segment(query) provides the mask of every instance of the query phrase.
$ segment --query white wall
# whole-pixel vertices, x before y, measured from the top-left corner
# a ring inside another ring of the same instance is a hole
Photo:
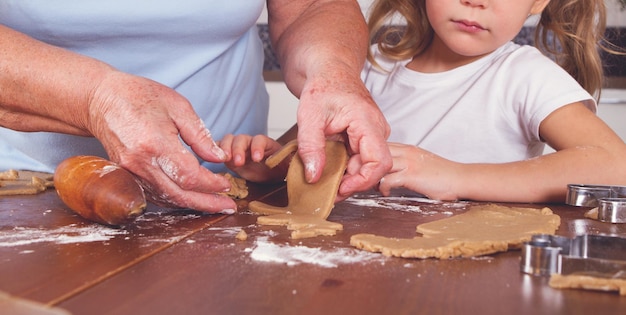
[[[605,0],[607,8],[607,26],[626,26],[626,10],[622,10],[619,4],[618,0]]]
[[[291,94],[285,86],[283,82],[265,82],[270,96],[270,106],[268,122],[268,135],[272,138],[276,139],[280,136],[292,126],[296,123],[296,115],[298,103],[298,99]]]

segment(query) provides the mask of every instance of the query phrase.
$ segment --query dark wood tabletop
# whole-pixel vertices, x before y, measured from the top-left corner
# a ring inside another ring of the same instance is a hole
[[[626,298],[614,292],[554,289],[548,286],[548,279],[520,273],[520,251],[512,251],[474,258],[444,260],[395,258],[358,250],[349,244],[350,236],[359,233],[371,233],[390,237],[413,238],[418,224],[461,214],[474,202],[434,202],[415,196],[384,198],[372,192],[360,194],[337,204],[328,220],[343,224],[344,229],[336,235],[293,240],[285,227],[256,225],[257,216],[247,211],[246,201],[240,202],[240,211],[233,215],[210,215],[188,210],[164,209],[151,205],[146,213],[133,224],[122,229],[115,229],[86,221],[71,212],[58,198],[52,189],[39,195],[0,197],[0,314],[18,313],[27,304],[43,314],[47,312],[58,314],[446,314],[626,314]],[[547,205],[563,220],[557,234],[571,237],[582,233],[626,235],[626,225],[604,223],[583,218],[584,209],[563,205]],[[280,187],[251,187],[251,198],[279,205],[286,204],[284,188]],[[510,204],[514,206],[540,208],[546,205]],[[240,240],[235,237],[243,229],[248,239]]]

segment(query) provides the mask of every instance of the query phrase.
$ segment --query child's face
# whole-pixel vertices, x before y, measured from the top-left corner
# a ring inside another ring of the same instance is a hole
[[[549,0],[425,0],[428,18],[438,38],[449,48],[454,52],[460,55],[470,57],[482,56],[491,52],[514,38],[521,29],[529,14],[539,14]]]

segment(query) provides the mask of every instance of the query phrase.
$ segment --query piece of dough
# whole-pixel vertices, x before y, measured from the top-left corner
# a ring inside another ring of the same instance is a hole
[[[619,295],[626,295],[626,279],[608,278],[604,278],[582,275],[574,275],[576,274],[568,275],[554,274],[550,276],[549,285],[554,288],[561,289],[581,289],[605,291],[619,291]]]
[[[240,178],[232,176],[230,173],[224,173],[220,175],[222,175],[230,181],[231,187],[229,191],[221,194],[230,197],[234,199],[245,199],[248,195],[248,188],[245,179]]]
[[[235,238],[241,241],[243,241],[247,240],[248,236],[246,232],[242,229],[236,234]]]
[[[343,226],[339,223],[332,222],[328,221],[323,218],[316,215],[302,214],[285,214],[277,214],[259,217],[256,222],[263,225],[283,225],[287,226],[287,229],[292,231],[291,237],[293,239],[312,237],[323,235],[330,236],[335,235],[337,230],[342,230]]]
[[[330,222],[325,220],[330,214],[333,208],[340,182],[347,166],[348,156],[344,143],[335,141],[326,141],[326,163],[320,180],[313,184],[307,183],[305,179],[303,162],[297,154],[293,155],[286,178],[288,201],[287,207],[279,207],[256,201],[250,202],[249,207],[251,211],[267,215],[257,219],[257,223],[271,225],[286,225],[288,229],[292,230],[291,237],[295,239],[323,235],[335,235],[337,230],[344,228],[341,224]],[[273,156],[267,159],[266,164],[271,167],[275,166],[282,160],[290,156],[297,148],[297,142],[291,141]]]
[[[27,171],[7,170],[9,171],[0,172],[0,196],[17,195],[27,195],[40,193],[53,186],[53,182],[52,180],[53,174],[39,172]]]
[[[17,180],[19,177],[19,173],[17,170],[11,169],[6,171],[0,172],[0,180],[4,181],[5,180]]]
[[[584,217],[587,218],[595,220],[598,220],[598,216],[599,216],[598,212],[598,208],[597,207],[589,210],[584,213]]]
[[[540,210],[527,208],[513,208],[491,204],[472,207],[468,212],[448,218],[419,225],[416,231],[424,236],[411,239],[390,238],[368,234],[359,234],[351,236],[351,245],[364,250],[381,253],[387,256],[393,256],[411,258],[432,258],[447,259],[457,257],[470,257],[494,253],[520,247],[522,243],[530,240],[533,234],[553,234],[560,225],[560,217],[556,215],[547,207]]]

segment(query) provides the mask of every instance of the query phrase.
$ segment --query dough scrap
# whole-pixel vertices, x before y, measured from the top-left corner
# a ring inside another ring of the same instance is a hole
[[[236,234],[235,238],[238,240],[243,241],[247,240],[248,236],[246,232],[242,229]]]
[[[285,213],[259,217],[256,222],[263,225],[286,225],[288,230],[292,231],[291,236],[292,239],[296,239],[312,237],[324,235],[329,236],[335,235],[337,230],[342,230],[343,228],[342,224],[328,221],[316,215],[298,214],[289,214]]]
[[[5,180],[17,180],[19,177],[19,173],[17,170],[11,169],[6,171],[0,172],[0,180],[4,181]]]
[[[560,225],[560,217],[547,208],[540,209],[515,208],[491,204],[472,207],[468,212],[448,218],[423,224],[417,226],[417,232],[424,236],[411,239],[390,238],[368,234],[358,234],[351,237],[351,245],[368,251],[379,252],[387,256],[424,259],[429,258],[447,259],[457,257],[470,257],[484,255],[508,250],[510,248],[519,248],[523,242],[529,241],[533,234],[553,234]]]
[[[234,199],[245,199],[248,195],[248,188],[245,179],[240,178],[232,176],[230,173],[224,173],[220,174],[230,181],[231,187],[229,191],[221,194],[230,197]]]
[[[288,229],[292,231],[291,235],[292,239],[311,237],[322,235],[335,235],[336,231],[344,229],[341,224],[330,222],[326,220],[333,208],[340,182],[347,166],[348,156],[345,146],[342,142],[332,141],[326,141],[326,163],[320,180],[313,184],[307,183],[305,179],[303,162],[297,154],[293,155],[288,170],[286,181],[287,185],[288,205],[284,207],[273,206],[257,201],[250,202],[249,209],[254,212],[267,215],[257,219],[257,223],[268,225],[286,225]],[[272,168],[284,159],[292,155],[297,149],[297,142],[293,140],[287,144],[273,156],[267,159],[266,164]]]
[[[559,289],[582,289],[604,291],[619,291],[619,295],[626,295],[626,279],[608,278],[603,278],[584,275],[578,275],[574,274],[570,275],[552,274],[549,281],[549,286]]]
[[[598,208],[597,207],[589,210],[584,213],[584,217],[589,219],[598,220],[599,220],[598,217],[599,216],[598,212]]]
[[[8,170],[0,173],[0,196],[19,195],[31,195],[40,193],[53,186],[53,174],[40,172],[26,171]]]

